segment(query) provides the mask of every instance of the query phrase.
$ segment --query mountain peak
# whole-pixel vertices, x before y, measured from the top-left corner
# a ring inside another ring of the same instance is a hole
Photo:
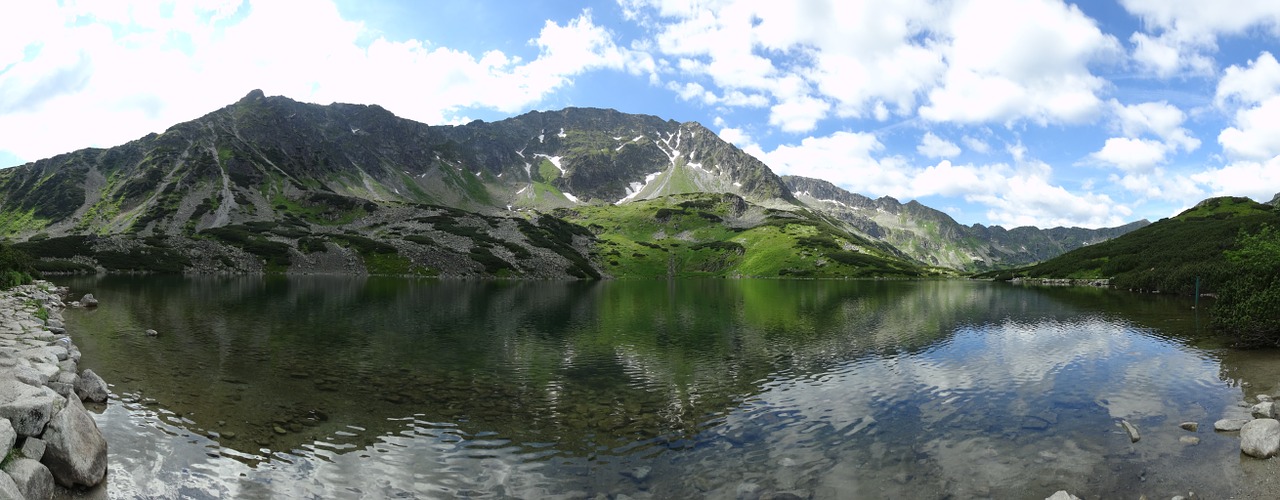
[[[257,101],[265,98],[264,92],[260,89],[253,89],[241,99],[237,102],[241,103],[245,103]]]

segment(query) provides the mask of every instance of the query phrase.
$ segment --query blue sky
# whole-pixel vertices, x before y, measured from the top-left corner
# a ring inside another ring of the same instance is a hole
[[[1143,0],[1064,2],[1058,0],[750,1],[603,0],[590,2],[539,0],[516,2],[348,0],[289,1],[207,0],[199,1],[25,2],[7,8],[0,30],[0,168],[86,147],[114,146],[227,105],[254,88],[304,101],[378,104],[401,116],[433,124],[500,119],[532,110],[592,105],[704,124],[782,173],[822,178],[867,196],[912,199],[946,211],[962,223],[1098,227],[1169,216],[1211,195],[1239,195],[1267,201],[1280,190],[1280,65],[1272,53],[1280,44],[1280,2]]]

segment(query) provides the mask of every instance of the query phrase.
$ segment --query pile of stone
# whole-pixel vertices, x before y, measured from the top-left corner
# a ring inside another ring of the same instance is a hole
[[[1280,454],[1280,422],[1277,411],[1276,404],[1271,396],[1265,395],[1258,395],[1258,402],[1249,408],[1249,415],[1238,418],[1226,418],[1216,421],[1214,425],[1215,430],[1221,432],[1239,432],[1242,452],[1252,457],[1264,459]]]
[[[80,352],[67,335],[62,319],[64,290],[42,280],[33,284],[0,291],[0,458],[0,498],[51,499],[57,485],[71,489],[92,487],[104,481],[107,467],[107,442],[81,401],[106,402],[107,387],[104,381],[90,370],[77,371]]]

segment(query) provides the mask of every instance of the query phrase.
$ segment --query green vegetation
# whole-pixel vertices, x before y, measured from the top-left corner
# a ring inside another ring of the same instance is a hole
[[[1232,276],[1219,291],[1219,298],[1213,309],[1213,323],[1219,329],[1235,336],[1240,346],[1280,346],[1280,231],[1269,225],[1254,234],[1241,232],[1237,240],[1238,248],[1225,253],[1233,272]]]
[[[290,257],[289,253],[291,246],[285,243],[268,240],[250,227],[242,225],[232,225],[223,227],[206,229],[199,234],[213,237],[240,248],[263,259],[267,273],[284,273],[290,265]]]
[[[0,289],[6,289],[11,287],[30,283],[36,270],[31,266],[32,260],[29,255],[0,241]]]
[[[758,209],[764,216],[738,220],[749,206],[736,195],[699,193],[676,195],[617,206],[584,206],[555,212],[568,220],[582,224],[598,234],[597,253],[608,271],[616,277],[708,276],[805,277],[840,278],[855,277],[913,277],[927,274],[920,266],[886,254],[875,244],[839,229],[819,216],[807,211],[788,212]]]
[[[1280,345],[1280,230],[1280,209],[1244,198],[1225,197],[1210,199],[1178,215],[1109,241],[1081,248],[1040,264],[1017,270],[990,272],[978,276],[1003,279],[1019,276],[1037,278],[1111,278],[1113,286],[1122,289],[1191,295],[1198,292],[1219,296],[1212,309],[1213,323],[1222,333],[1235,337],[1240,346]]]
[[[1237,237],[1242,233],[1251,233],[1268,224],[1280,227],[1280,213],[1272,207],[1254,202],[1246,198],[1217,198],[1208,200],[1178,215],[1112,240],[1080,248],[1040,264],[1020,269],[986,273],[979,276],[1007,279],[1017,276],[1037,278],[1110,278],[1116,288],[1188,295],[1195,292],[1196,278],[1200,278],[1201,293],[1219,293],[1236,272],[1227,262],[1225,252],[1237,248]]]

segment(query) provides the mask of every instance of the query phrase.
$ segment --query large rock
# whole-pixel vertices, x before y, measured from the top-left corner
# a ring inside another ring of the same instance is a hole
[[[0,498],[9,499],[24,499],[25,497],[11,476],[6,473],[0,472]]]
[[[7,456],[8,452],[13,448],[17,438],[17,433],[8,419],[0,419],[0,454]]]
[[[50,420],[43,438],[46,444],[46,448],[42,461],[48,467],[59,484],[68,487],[98,485],[105,476],[107,465],[107,444],[93,419],[77,397],[67,398],[67,406]]]
[[[108,390],[107,385],[103,379],[90,369],[85,369],[81,373],[78,379],[75,383],[75,392],[78,397],[83,400],[99,403],[105,402],[108,397]]]
[[[1251,407],[1251,415],[1256,418],[1267,419],[1276,418],[1275,405],[1272,401],[1265,401],[1256,404]]]
[[[26,458],[17,458],[12,460],[4,467],[4,471],[15,483],[18,489],[26,499],[47,499],[52,497],[55,486],[54,479],[49,469],[40,462]]]
[[[1229,432],[1234,431],[1239,431],[1250,420],[1244,419],[1221,419],[1214,422],[1214,429],[1217,431]]]
[[[62,408],[66,400],[48,387],[35,387],[16,380],[0,380],[0,418],[7,418],[20,436],[36,436],[41,434],[52,416]]]
[[[1080,500],[1080,498],[1076,496],[1071,494],[1064,490],[1059,490],[1049,497],[1044,500]]]
[[[82,306],[87,308],[92,307],[98,307],[98,300],[91,294],[86,294],[78,301]]]
[[[1254,420],[1244,425],[1240,430],[1241,450],[1247,455],[1257,458],[1268,458],[1280,454],[1280,420],[1266,418]]]

